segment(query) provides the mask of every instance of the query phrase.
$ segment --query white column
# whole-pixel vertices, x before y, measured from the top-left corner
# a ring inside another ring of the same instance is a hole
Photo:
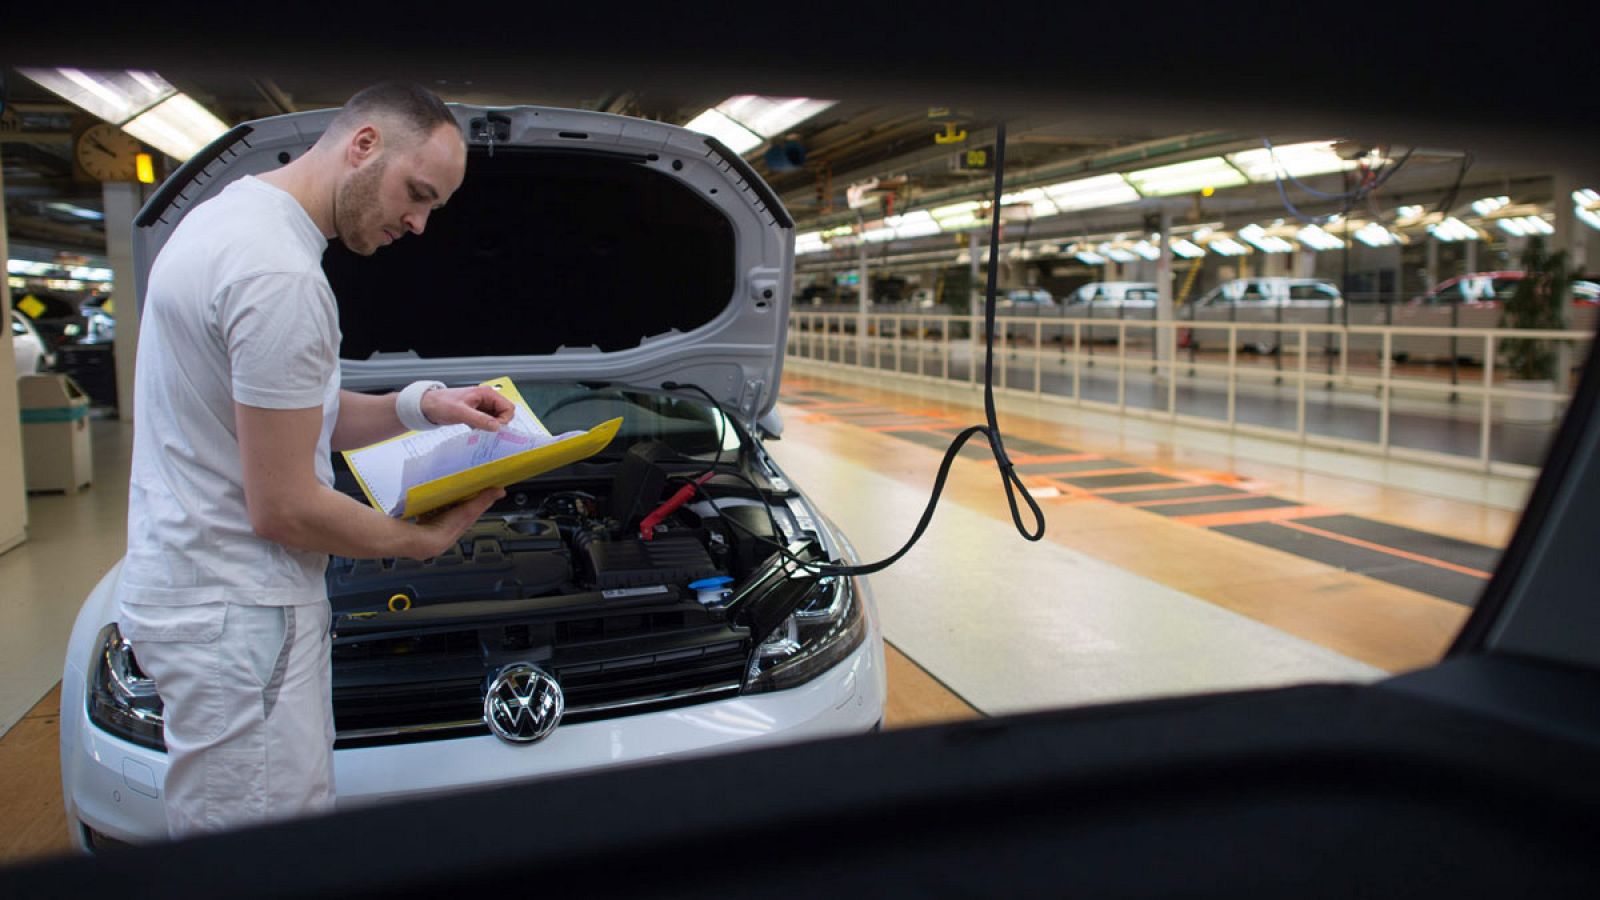
[[[867,318],[870,301],[870,279],[867,241],[863,240],[858,243],[858,262],[859,272],[858,295],[858,314],[856,332],[857,355],[857,366],[864,366],[867,350]]]
[[[984,289],[979,282],[979,271],[978,230],[974,229],[968,232],[969,270],[969,314],[978,312],[982,306]]]
[[[1547,242],[1547,251],[1552,254],[1562,251],[1567,251],[1567,264],[1569,271],[1584,271],[1586,251],[1584,236],[1577,232],[1583,226],[1576,216],[1572,194],[1578,185],[1574,177],[1569,172],[1558,172],[1552,175],[1552,199],[1554,215],[1553,231]],[[1572,343],[1560,340],[1557,345],[1557,373],[1569,373],[1575,363]],[[1564,329],[1573,328],[1573,304],[1570,290],[1563,300],[1561,315]],[[1567,384],[1558,376],[1558,390],[1564,390]]]
[[[1172,322],[1174,316],[1174,302],[1172,278],[1172,256],[1170,235],[1172,226],[1172,213],[1164,205],[1160,212],[1160,237],[1156,281],[1158,289],[1157,320],[1162,323]],[[1162,328],[1156,335],[1157,358],[1161,361],[1169,361],[1175,358],[1175,330]]]
[[[118,416],[122,421],[133,422],[134,374],[142,299],[137,294],[132,244],[133,220],[140,204],[140,186],[131,182],[108,183],[103,186],[107,256],[115,283],[112,299],[115,311],[116,330],[114,346],[117,390]]]
[[[0,310],[4,315],[4,350],[0,352],[0,402],[0,553],[10,549],[26,540],[28,520],[20,418],[20,406],[16,384],[15,360],[10,327],[12,300],[8,282],[0,280]],[[0,201],[0,260],[10,259],[4,203]],[[4,177],[0,173],[0,197],[4,197]]]

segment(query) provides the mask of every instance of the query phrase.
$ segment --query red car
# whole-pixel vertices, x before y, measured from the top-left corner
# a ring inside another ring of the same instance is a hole
[[[1456,303],[1472,306],[1493,307],[1510,298],[1515,291],[1517,283],[1527,275],[1524,271],[1516,270],[1483,272],[1460,275],[1441,282],[1430,291],[1411,300],[1410,305],[1428,305]],[[1600,282],[1574,279],[1570,286],[1575,305],[1600,306]]]

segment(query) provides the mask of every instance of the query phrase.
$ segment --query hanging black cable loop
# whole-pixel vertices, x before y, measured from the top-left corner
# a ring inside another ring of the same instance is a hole
[[[774,547],[776,552],[789,562],[815,574],[850,576],[871,574],[884,570],[904,556],[920,538],[929,526],[952,465],[964,444],[976,434],[984,435],[997,462],[1014,525],[1025,540],[1038,541],[1045,535],[1045,522],[1042,510],[1015,471],[1015,467],[1005,450],[997,418],[993,389],[994,346],[996,322],[997,252],[1000,241],[1000,216],[1004,174],[1005,128],[1003,123],[996,128],[995,176],[991,213],[985,312],[986,348],[984,371],[985,399],[985,424],[968,427],[955,437],[941,462],[928,502],[912,534],[903,546],[891,556],[873,563],[851,566],[830,565],[804,560],[789,552],[780,541],[756,535],[732,519],[727,519],[728,524]],[[713,395],[700,386],[669,381],[662,384],[663,390],[693,390],[706,397],[727,422],[727,416]],[[1036,526],[1030,530],[1024,523],[1017,497],[1018,491],[1029,508]],[[697,483],[696,492],[715,508],[715,499]],[[768,504],[767,509],[774,536],[782,534]],[[759,488],[741,475],[733,474],[760,494]]]

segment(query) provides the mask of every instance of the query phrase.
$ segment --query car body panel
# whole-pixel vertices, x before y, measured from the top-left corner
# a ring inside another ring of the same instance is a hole
[[[354,390],[385,388],[402,378],[472,383],[503,375],[518,379],[597,380],[653,388],[668,380],[703,385],[731,413],[749,425],[776,404],[793,278],[793,225],[788,216],[736,155],[730,160],[702,135],[674,126],[597,112],[536,107],[498,109],[451,105],[466,132],[490,115],[505,117],[509,139],[493,145],[502,158],[515,151],[549,154],[551,158],[615,158],[682,186],[725,217],[732,229],[732,288],[727,297],[710,298],[722,312],[691,328],[668,327],[652,334],[622,333],[617,340],[627,348],[608,352],[584,346],[564,346],[550,354],[421,358],[409,348],[342,362],[343,385]],[[237,178],[267,171],[309,149],[337,111],[320,110],[253,121],[234,130],[249,129],[174,194],[160,191],[140,213],[134,239],[137,286],[142,295],[150,265],[188,208],[213,196]],[[626,330],[630,316],[654,306],[654,297],[575,298],[529,291],[530,303],[569,304],[577,308],[604,302],[593,314]],[[497,165],[484,140],[470,141],[469,182],[477,176],[473,168]],[[430,230],[439,231],[439,218],[451,208],[449,204],[433,218]],[[478,264],[467,258],[454,276]],[[378,254],[375,260],[393,260],[393,250]],[[551,264],[577,266],[572,261],[552,260]]]

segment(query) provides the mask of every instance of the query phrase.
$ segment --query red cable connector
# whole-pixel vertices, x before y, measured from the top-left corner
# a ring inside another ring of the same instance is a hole
[[[702,485],[713,476],[714,472],[706,472],[691,483],[684,486],[642,520],[639,527],[641,540],[650,541],[653,536],[654,528],[673,512],[682,506],[694,495],[697,486]]]

